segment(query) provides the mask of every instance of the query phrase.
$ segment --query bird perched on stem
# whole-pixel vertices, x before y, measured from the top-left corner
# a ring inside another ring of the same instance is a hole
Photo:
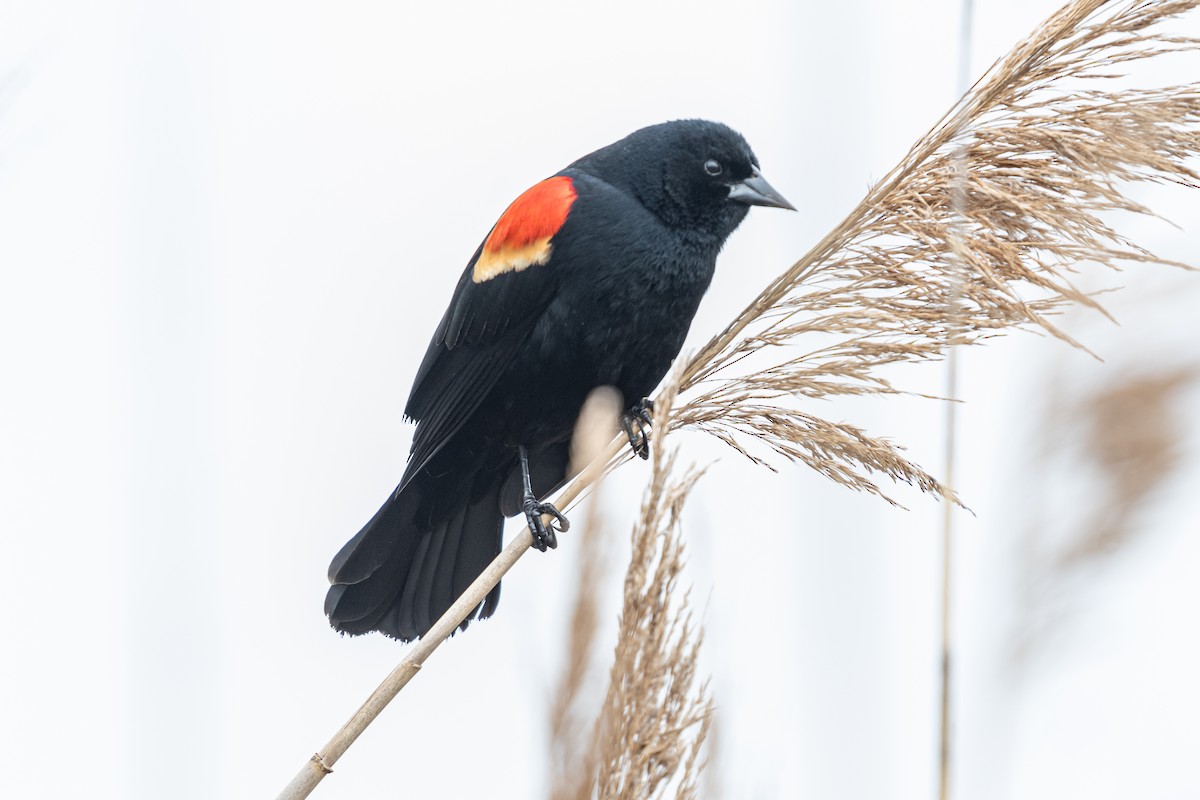
[[[404,414],[418,423],[406,468],[398,486],[370,521],[340,550],[330,565],[325,611],[333,628],[352,635],[377,630],[406,642],[421,637],[501,550],[504,517],[524,514],[539,550],[556,547],[555,525],[543,526],[542,515],[551,515],[563,531],[567,520],[551,504],[540,501],[568,479],[569,440],[582,405],[592,388],[609,384],[622,394],[628,409],[621,420],[634,451],[646,457],[649,395],[670,368],[712,277],[720,248],[754,205],[794,208],[761,176],[757,159],[742,136],[720,123],[687,119],[650,126],[586,156],[526,191],[509,206],[467,264],[419,369]],[[499,599],[499,584],[466,620],[491,616]]]

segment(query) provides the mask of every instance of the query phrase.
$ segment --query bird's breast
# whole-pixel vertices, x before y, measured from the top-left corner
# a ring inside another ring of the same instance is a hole
[[[712,279],[719,243],[700,248],[687,241],[624,196],[598,188],[581,176],[576,182],[581,194],[563,228],[553,239],[554,252],[545,268],[557,283],[553,296],[498,386],[492,401],[509,426],[507,437],[528,445],[569,437],[582,402],[595,386],[616,386],[629,405],[650,394],[665,375],[682,346],[701,299]]]
[[[701,299],[712,278],[713,260],[693,259],[689,261],[632,263],[601,270],[589,280],[566,283],[533,333],[528,359],[531,367],[548,368],[583,395],[598,385],[613,385],[621,391],[629,404],[650,393],[663,378],[682,346]]]

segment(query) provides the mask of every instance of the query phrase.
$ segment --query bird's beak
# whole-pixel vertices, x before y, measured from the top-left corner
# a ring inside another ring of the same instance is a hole
[[[749,205],[753,205],[782,208],[795,211],[796,209],[764,179],[757,167],[753,167],[752,175],[743,181],[731,185],[728,197],[732,200]]]

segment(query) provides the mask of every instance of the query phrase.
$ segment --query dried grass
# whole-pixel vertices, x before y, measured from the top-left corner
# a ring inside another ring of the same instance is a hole
[[[1108,224],[1112,212],[1152,213],[1125,194],[1131,182],[1197,184],[1200,180],[1190,163],[1200,152],[1200,91],[1195,84],[1151,89],[1104,88],[1116,66],[1195,49],[1199,40],[1167,35],[1155,26],[1195,8],[1197,0],[1151,2],[1084,0],[1067,5],[993,67],[830,234],[774,282],[688,364],[682,389],[694,391],[675,422],[709,432],[758,463],[765,463],[750,442],[756,442],[843,485],[887,498],[875,480],[879,474],[933,493],[946,493],[935,478],[905,457],[898,445],[845,423],[831,422],[799,408],[799,401],[840,396],[877,396],[903,393],[884,374],[891,365],[938,360],[952,344],[974,344],[1013,328],[1040,331],[1079,346],[1049,318],[1070,305],[1101,306],[1070,283],[1073,272],[1134,262],[1168,263],[1128,240]],[[782,361],[735,373],[762,360],[767,351],[788,353]]]
[[[668,429],[687,425],[711,433],[757,462],[754,443],[851,488],[886,497],[876,481],[879,475],[949,497],[945,489],[890,441],[801,409],[800,402],[839,396],[885,396],[903,393],[885,374],[891,366],[937,360],[954,344],[973,344],[1013,328],[1040,331],[1076,345],[1049,317],[1069,306],[1100,307],[1070,282],[1077,271],[1134,262],[1167,263],[1123,237],[1107,223],[1113,212],[1151,213],[1124,193],[1130,182],[1200,183],[1189,164],[1200,152],[1200,92],[1195,84],[1144,89],[1105,85],[1115,69],[1197,48],[1197,39],[1167,35],[1159,25],[1200,5],[1200,0],[1075,0],[1053,16],[987,73],[838,226],[767,288],[685,366],[679,382],[688,400],[674,413],[672,393],[660,398],[653,476],[634,535],[634,558],[626,577],[621,631],[596,740],[599,798],[659,797],[676,782],[676,797],[693,797],[711,706],[706,684],[696,685],[696,658],[701,638],[682,602],[672,603],[683,555],[677,534],[680,508],[700,473],[669,479],[675,458],[661,446]],[[306,764],[280,797],[306,797],[351,743],[530,545],[526,531],[497,558],[334,738]],[[588,469],[558,496],[560,506],[568,503],[615,465],[624,443],[613,439],[597,467]]]
[[[549,713],[551,784],[549,795],[553,800],[584,800],[592,795],[598,757],[592,741],[596,710],[585,687],[596,663],[597,641],[600,619],[598,600],[602,595],[604,580],[609,570],[609,559],[600,487],[596,487],[588,501],[579,543],[578,562],[567,643],[566,659]],[[616,420],[621,410],[619,395],[611,388],[603,387],[594,391],[583,408],[573,437],[572,472],[577,472],[598,457],[617,428]]]
[[[550,711],[549,720],[551,775],[550,797],[554,800],[584,800],[591,796],[597,765],[597,754],[592,746],[591,735],[596,710],[588,705],[587,679],[595,664],[600,616],[597,600],[601,595],[608,566],[607,550],[604,546],[604,531],[596,495],[589,505],[579,556],[580,560],[567,644],[567,657]]]
[[[938,360],[952,345],[975,344],[1011,329],[1037,330],[1079,347],[1050,317],[1074,305],[1104,312],[1093,297],[1075,288],[1070,277],[1079,270],[1141,262],[1168,264],[1109,227],[1112,212],[1151,213],[1125,193],[1132,182],[1174,182],[1194,187],[1200,180],[1190,163],[1200,152],[1200,95],[1195,86],[1099,90],[1094,84],[1112,77],[1112,66],[1196,48],[1197,40],[1161,34],[1154,26],[1194,8],[1198,2],[1086,2],[1072,2],[993,67],[841,224],[770,286],[685,366],[680,385],[689,395],[668,426],[657,420],[656,431],[689,425],[714,435],[756,463],[770,465],[756,442],[843,485],[889,499],[875,480],[879,475],[950,497],[935,478],[905,457],[898,445],[844,422],[829,421],[800,407],[804,401],[841,396],[878,396],[904,393],[885,376],[892,365]],[[694,765],[711,716],[705,688],[687,701],[678,686],[692,687],[699,638],[686,645],[691,629],[685,612],[667,613],[680,559],[679,543],[671,538],[683,500],[698,475],[692,471],[674,483],[669,478],[674,456],[663,454],[661,440],[655,450],[654,473],[637,529],[609,694],[597,730],[599,783],[570,797],[652,797],[681,765]],[[1103,524],[1094,525],[1088,547],[1110,546],[1167,462],[1136,457],[1115,480]],[[1181,375],[1095,401],[1096,408],[1129,414],[1129,403],[1180,385]],[[1113,424],[1097,421],[1095,446],[1116,452],[1131,442],[1112,440]],[[1162,437],[1141,437],[1141,444],[1163,456]],[[700,726],[694,739],[680,734]],[[682,782],[694,793],[695,779]]]
[[[677,454],[666,449],[662,435],[653,450],[652,474],[632,536],[632,557],[625,576],[623,606],[607,694],[595,730],[592,750],[596,755],[595,784],[578,797],[594,797],[604,800],[664,797],[669,789],[675,798],[696,798],[703,761],[701,754],[711,721],[712,703],[707,681],[697,681],[697,663],[704,631],[694,623],[688,607],[688,592],[678,592],[678,582],[684,563],[680,519],[685,500],[703,473],[692,467],[673,479]],[[669,431],[676,382],[661,394],[655,419],[656,430]]]
[[[676,587],[684,564],[679,522],[683,504],[702,472],[689,469],[678,481],[671,478],[677,461],[660,440],[654,451],[651,480],[632,534],[632,552],[626,573],[618,635],[603,699],[592,707],[584,685],[595,663],[599,597],[606,561],[599,530],[599,504],[591,497],[571,618],[567,657],[550,715],[553,767],[550,796],[555,800],[587,800],[591,798],[637,798],[697,796],[703,762],[700,754],[710,729],[712,709],[707,684],[697,684],[695,667],[704,632],[692,622],[685,593],[681,598]],[[599,394],[590,399],[576,428],[577,466],[587,463],[602,451],[619,409],[615,395]],[[677,381],[667,389],[656,425],[668,431]]]

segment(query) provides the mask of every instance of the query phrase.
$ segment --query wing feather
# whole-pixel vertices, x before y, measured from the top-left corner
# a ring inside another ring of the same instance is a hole
[[[418,423],[407,469],[400,489],[455,435],[485,399],[526,340],[557,289],[557,273],[553,261],[553,238],[565,221],[577,196],[572,178],[560,175],[548,179],[527,190],[504,212],[475,253],[460,278],[450,304],[435,333],[417,375],[404,414]]]
[[[484,400],[527,339],[558,287],[552,257],[544,268],[501,274],[479,284],[471,280],[474,258],[458,284],[450,305],[435,333],[420,367],[405,409],[405,416],[418,422],[407,470],[400,488],[457,432]]]

